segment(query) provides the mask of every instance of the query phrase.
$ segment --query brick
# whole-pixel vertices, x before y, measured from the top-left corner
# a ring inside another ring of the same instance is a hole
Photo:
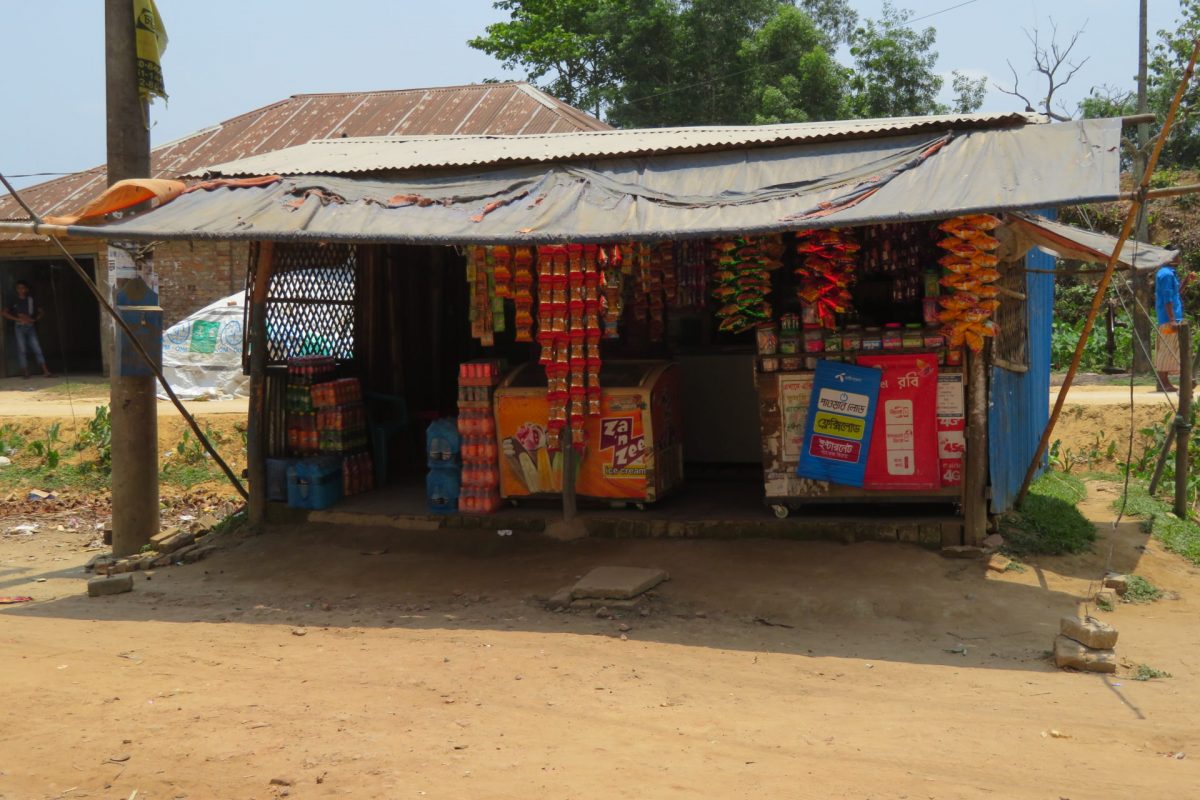
[[[177,528],[171,528],[151,538],[151,544],[155,550],[162,554],[172,553],[193,543],[196,537],[195,533],[181,530]]]
[[[1055,664],[1060,668],[1066,667],[1088,672],[1105,673],[1115,673],[1117,668],[1117,661],[1114,651],[1110,649],[1095,649],[1089,648],[1066,636],[1061,635],[1055,638],[1054,654]]]
[[[88,596],[95,597],[113,595],[132,591],[133,585],[133,577],[129,573],[110,576],[102,576],[93,578],[88,581]]]
[[[1082,619],[1072,616],[1064,616],[1061,620],[1060,633],[1065,636],[1087,647],[1094,649],[1110,649],[1114,647],[1118,638],[1118,631],[1111,626],[1101,621],[1093,619]]]
[[[1007,571],[1009,567],[1013,562],[1008,558],[998,553],[993,553],[989,558],[987,564],[988,570],[999,573],[1003,573]]]

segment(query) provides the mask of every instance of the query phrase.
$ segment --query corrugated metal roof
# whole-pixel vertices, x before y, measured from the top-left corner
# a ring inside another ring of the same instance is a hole
[[[1119,194],[1119,118],[948,133],[914,133],[848,142],[814,142],[713,152],[662,154],[636,158],[400,172],[369,176],[290,176],[248,187],[228,185],[193,191],[137,216],[90,227],[69,227],[69,235],[101,235],[113,238],[379,242],[439,244],[589,242],[698,238],[921,219],[944,219],[961,213],[1037,208],[1115,199]]]
[[[304,144],[193,171],[189,177],[219,176],[349,174],[398,170],[477,166],[498,164],[567,161],[718,150],[890,136],[935,131],[1013,127],[1047,122],[1043,115],[1020,113],[994,113],[977,115],[944,115],[755,126],[720,126],[560,132],[514,135],[379,136],[359,138],[316,139]]]
[[[610,129],[605,123],[538,90],[523,82],[502,83],[385,91],[296,95],[155,148],[152,154],[153,177],[175,178],[209,164],[255,156],[320,138],[377,136],[558,134],[570,131]],[[101,166],[22,189],[20,194],[39,214],[60,214],[71,210],[102,191],[107,184],[105,167]],[[24,220],[26,216],[12,198],[4,194],[0,198],[0,219]],[[0,240],[18,238],[5,234]]]

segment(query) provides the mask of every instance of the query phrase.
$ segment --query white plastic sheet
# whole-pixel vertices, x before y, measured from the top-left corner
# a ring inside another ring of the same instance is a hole
[[[167,329],[163,338],[163,372],[170,386],[182,400],[220,400],[249,395],[249,377],[243,374],[242,359],[245,294],[239,292],[203,308]],[[166,399],[160,388],[159,398]]]

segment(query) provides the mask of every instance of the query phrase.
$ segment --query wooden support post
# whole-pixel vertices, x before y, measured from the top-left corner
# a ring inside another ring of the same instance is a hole
[[[114,556],[125,556],[139,552],[159,530],[159,451],[155,383],[153,375],[131,375],[112,372],[110,384],[112,529]],[[104,0],[106,104],[107,179],[110,186],[122,179],[151,177],[148,103],[139,96],[135,36],[135,21],[129,0]],[[115,306],[124,291],[131,297],[142,297],[150,290],[140,276],[112,282],[112,299]],[[116,366],[121,334],[114,339],[110,365]],[[156,344],[150,356],[160,362],[161,344]]]
[[[570,426],[563,427],[561,435],[563,480],[562,487],[563,520],[567,523],[573,522],[577,515],[576,474],[575,464],[577,456],[572,445]]]
[[[967,413],[967,433],[963,507],[964,517],[964,545],[980,546],[987,535],[988,515],[987,485],[988,481],[988,385],[984,353],[968,352]]]
[[[1175,487],[1174,510],[1179,519],[1186,519],[1188,508],[1186,492],[1188,482],[1191,428],[1193,380],[1192,371],[1192,357],[1189,325],[1186,320],[1180,323],[1177,336],[1178,340],[1180,369],[1176,446]]]
[[[1156,492],[1164,470],[1165,466],[1178,432],[1178,419],[1167,431],[1164,442],[1155,466],[1148,489],[1150,495],[1153,496]]]
[[[267,498],[266,483],[266,436],[267,428],[265,399],[267,356],[266,300],[273,269],[273,242],[261,242],[259,246],[257,263],[254,269],[254,279],[250,301],[249,320],[250,402],[247,426],[247,475],[249,483],[248,515],[250,524],[254,530],[261,531],[265,522]]]

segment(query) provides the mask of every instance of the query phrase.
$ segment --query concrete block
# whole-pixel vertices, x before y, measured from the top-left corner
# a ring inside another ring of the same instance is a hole
[[[1128,592],[1128,576],[1113,574],[1105,577],[1103,586],[1104,588],[1113,590],[1117,595],[1122,597]]]
[[[573,586],[568,585],[560,589],[550,596],[547,602],[547,607],[552,610],[559,608],[564,608],[570,606],[572,599],[572,592]]]
[[[1101,621],[1093,619],[1082,619],[1072,616],[1064,616],[1061,620],[1060,633],[1065,636],[1089,648],[1103,650],[1114,648],[1118,638],[1118,631],[1113,627]]]
[[[88,596],[95,597],[113,595],[132,591],[133,585],[133,577],[129,573],[110,576],[99,576],[88,580]]]
[[[641,594],[669,578],[668,572],[660,569],[629,567],[597,567],[580,579],[573,588],[572,593],[573,598],[600,598],[629,599]]]
[[[1060,635],[1055,638],[1054,657],[1056,666],[1062,668],[1066,667],[1084,671],[1102,673],[1115,673],[1117,668],[1117,661],[1114,651],[1110,649],[1095,649],[1089,648],[1066,636]]]
[[[899,541],[909,543],[916,543],[920,542],[920,527],[916,524],[905,524],[897,527]]]
[[[1097,591],[1094,600],[1097,605],[1107,605],[1111,607],[1115,607],[1118,601],[1116,593],[1110,589],[1102,589]]]

